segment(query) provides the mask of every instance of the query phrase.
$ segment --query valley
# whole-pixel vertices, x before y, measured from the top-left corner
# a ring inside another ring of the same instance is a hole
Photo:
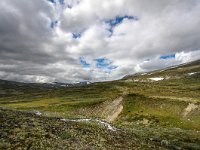
[[[148,149],[200,149],[200,59],[193,62],[165,69],[131,75],[125,77],[119,80],[114,81],[91,83],[78,86],[54,86],[46,84],[41,84],[23,83],[1,80],[0,81],[0,149],[4,149],[8,148],[15,149],[21,149],[25,144],[27,149],[42,149],[46,148],[55,149]]]

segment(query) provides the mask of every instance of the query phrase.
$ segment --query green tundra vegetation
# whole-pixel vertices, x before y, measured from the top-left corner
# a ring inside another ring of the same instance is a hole
[[[10,81],[0,80],[0,149],[82,149],[200,149],[200,60],[190,63],[154,71],[127,76],[122,79],[114,81],[93,83],[81,86],[67,87],[55,86],[48,84],[22,83]],[[114,131],[95,121],[62,121],[63,118],[73,119],[88,118],[97,118],[106,121],[118,129]]]

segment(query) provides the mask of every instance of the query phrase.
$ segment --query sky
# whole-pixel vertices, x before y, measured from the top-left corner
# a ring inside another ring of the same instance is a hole
[[[50,82],[77,82],[90,81],[92,82],[114,80],[119,79],[126,75],[133,74],[139,72],[144,72],[167,67],[200,59],[200,0],[1,0],[0,7],[0,79],[24,82],[37,82],[41,83]]]

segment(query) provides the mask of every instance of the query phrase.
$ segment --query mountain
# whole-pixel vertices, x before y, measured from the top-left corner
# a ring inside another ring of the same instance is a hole
[[[138,73],[134,75],[128,75],[120,80],[114,81],[95,83],[79,83],[68,86],[64,83],[43,84],[27,83],[21,83],[17,82],[0,80],[0,149],[18,148],[41,149],[124,149],[200,149],[200,67],[200,60],[189,63],[144,73]]]
[[[30,83],[18,82],[14,81],[2,80],[0,78],[0,96],[4,96],[19,95],[29,92],[28,93],[42,92],[47,91],[58,88],[67,87],[74,87],[83,86],[91,84],[91,82],[85,82],[67,83],[56,82],[50,83]]]

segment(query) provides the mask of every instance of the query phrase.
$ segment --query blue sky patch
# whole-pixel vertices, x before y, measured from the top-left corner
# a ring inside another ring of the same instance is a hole
[[[76,32],[72,33],[72,35],[74,39],[77,39],[81,37],[81,33],[79,32]]]
[[[124,15],[126,16],[117,16],[113,19],[107,20],[106,23],[107,23],[112,27],[116,26],[116,25],[121,23],[124,19],[134,20],[138,20],[136,17],[132,16]]]
[[[175,54],[171,54],[169,55],[164,55],[160,56],[160,59],[168,59],[175,58]]]
[[[56,4],[56,0],[47,0],[50,2],[54,4]]]
[[[136,20],[137,22],[138,18],[134,16],[123,15],[125,16],[117,16],[113,19],[106,20],[105,23],[109,24],[110,26],[109,30],[108,28],[109,32],[113,33],[111,32],[113,32],[113,28],[117,25],[123,22],[124,19],[135,20]]]
[[[59,0],[59,2],[62,6],[63,5],[65,4],[65,0]]]
[[[52,21],[50,25],[51,28],[53,29],[57,26],[58,22],[57,20],[53,21]]]
[[[100,58],[93,59],[92,63],[88,63],[88,61],[84,58],[86,57],[80,57],[79,59],[79,63],[81,64],[83,68],[89,68],[93,66],[93,65],[92,65],[93,63],[96,68],[101,69],[107,72],[108,73],[112,73],[110,72],[117,68],[117,66],[112,64],[114,63],[111,61],[111,60],[104,57]]]
[[[91,67],[90,66],[90,64],[86,61],[84,57],[80,57],[79,60],[80,64],[85,68]]]
[[[113,70],[117,68],[117,66],[112,65],[108,67],[109,70]]]
[[[60,3],[58,4],[64,5],[65,4],[65,0],[47,0],[53,4]]]
[[[104,68],[108,66],[112,63],[111,60],[110,60],[106,58],[98,58],[93,60],[96,61],[96,67],[99,68]]]
[[[93,60],[96,62],[96,67],[101,69],[105,69],[109,71],[111,71],[117,68],[117,66],[111,64],[114,63],[109,59],[102,57],[104,58],[98,58]]]

